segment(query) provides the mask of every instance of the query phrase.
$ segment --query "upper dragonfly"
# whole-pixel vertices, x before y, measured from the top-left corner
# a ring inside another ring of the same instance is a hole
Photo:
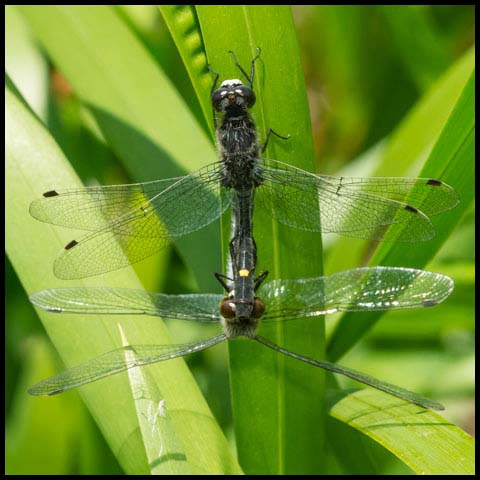
[[[283,224],[303,230],[330,232],[357,238],[404,242],[419,242],[431,239],[435,232],[429,217],[446,211],[458,205],[458,197],[454,189],[439,180],[423,178],[414,179],[398,177],[354,178],[317,175],[276,160],[261,157],[272,134],[285,139],[269,128],[264,144],[259,143],[256,127],[248,111],[256,103],[253,88],[255,63],[260,54],[260,49],[252,60],[250,76],[241,66],[232,52],[236,65],[247,81],[247,85],[236,79],[225,80],[217,90],[217,73],[211,94],[213,108],[222,118],[219,125],[215,124],[221,159],[193,173],[180,177],[135,184],[91,187],[67,190],[51,190],[30,204],[30,214],[38,220],[56,225],[90,231],[82,238],[69,242],[54,263],[56,277],[67,279],[88,277],[114,270],[142,260],[155,253],[177,238],[202,228],[217,219],[231,205],[252,215],[254,198],[257,205],[270,211],[273,217]]]

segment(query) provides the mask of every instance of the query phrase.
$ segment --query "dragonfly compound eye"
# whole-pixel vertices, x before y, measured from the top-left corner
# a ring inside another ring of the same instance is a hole
[[[256,98],[254,91],[248,86],[240,86],[235,89],[236,94],[243,98],[246,108],[250,108],[255,104]]]
[[[261,317],[264,313],[265,309],[265,305],[262,299],[255,297],[254,301],[252,314],[253,318],[257,319]]]
[[[223,88],[222,88],[215,90],[212,94],[212,104],[215,110],[219,112],[223,112],[223,105],[225,102],[225,98],[227,93],[227,89]]]
[[[235,305],[229,297],[224,297],[220,303],[220,312],[223,318],[230,319],[235,318],[236,313],[235,312]]]

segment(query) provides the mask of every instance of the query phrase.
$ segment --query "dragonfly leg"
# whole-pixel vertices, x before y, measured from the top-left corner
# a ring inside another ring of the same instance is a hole
[[[237,263],[238,240],[238,234],[231,239],[231,240],[229,244],[230,260],[231,259],[233,271],[234,271],[234,274],[238,274]]]
[[[283,136],[274,131],[273,129],[269,128],[268,128],[265,139],[265,141],[261,147],[261,153],[265,153],[264,152],[266,149],[267,148],[270,137],[272,134],[279,138],[284,140],[288,140],[290,137],[290,135],[286,136]]]
[[[217,272],[214,273],[214,274],[217,280],[222,286],[225,290],[225,291],[230,292],[231,288],[229,288],[229,287],[225,281],[226,280],[231,281],[229,282],[233,281],[232,279],[224,275]]]
[[[229,52],[232,56],[234,60],[235,64],[235,65],[242,73],[245,77],[249,83],[250,88],[253,88],[253,84],[255,69],[255,62],[260,56],[261,52],[261,48],[257,46],[257,53],[255,57],[251,60],[251,72],[250,77],[239,63],[237,58],[234,52],[230,50]]]
[[[214,78],[213,83],[211,89],[211,98],[215,90],[218,82],[219,74],[219,73],[215,71],[211,68],[210,64],[207,65],[208,71],[212,74]],[[217,130],[217,121],[214,109],[213,112],[213,121],[214,129]]]
[[[215,71],[211,68],[210,64],[208,64],[207,67],[208,71],[212,74],[214,78],[213,83],[211,89],[211,95],[212,95],[216,88],[219,76],[219,73]]]
[[[255,279],[254,290],[254,291],[258,291],[257,290],[264,281],[268,275],[269,273],[268,271],[264,271]]]

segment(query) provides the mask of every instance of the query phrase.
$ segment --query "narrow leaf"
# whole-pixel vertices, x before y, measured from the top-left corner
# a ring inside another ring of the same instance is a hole
[[[373,439],[394,454],[409,466],[416,474],[474,474],[474,440],[460,428],[452,424],[436,413],[424,410],[414,405],[406,403],[380,392],[368,389],[363,389],[347,395],[333,405],[329,411],[331,416],[347,424]]]

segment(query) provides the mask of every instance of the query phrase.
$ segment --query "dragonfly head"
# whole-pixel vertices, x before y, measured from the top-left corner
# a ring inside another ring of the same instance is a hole
[[[218,112],[224,113],[232,109],[237,109],[246,110],[250,108],[255,104],[256,98],[252,88],[248,85],[244,85],[240,80],[236,79],[222,81],[221,87],[212,92],[212,104],[215,110]]]
[[[262,299],[254,297],[253,301],[241,300],[235,301],[231,294],[227,297],[223,298],[220,304],[220,312],[223,318],[223,324],[225,332],[228,338],[233,338],[239,336],[253,337],[257,329],[260,320],[265,310],[265,305]]]

